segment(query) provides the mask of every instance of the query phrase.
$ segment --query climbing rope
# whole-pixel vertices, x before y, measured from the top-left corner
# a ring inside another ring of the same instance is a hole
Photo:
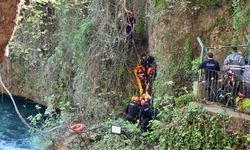
[[[14,99],[12,95],[8,89],[6,87],[2,80],[2,77],[0,73],[0,82],[5,91],[7,92],[11,99],[14,106],[16,112],[23,123],[29,128],[33,130],[40,131],[42,130],[35,128],[28,124],[24,118],[23,118],[18,109]]]
[[[8,89],[6,87],[2,80],[2,76],[0,72],[0,82],[5,91],[7,92],[11,99],[14,106],[15,110],[18,115],[18,116],[21,120],[28,128],[33,130],[39,132],[47,133],[59,128],[64,127],[62,126],[63,125],[57,126],[53,128],[48,131],[42,131],[41,129],[33,127],[32,126],[28,124],[21,114],[18,108],[12,95]]]

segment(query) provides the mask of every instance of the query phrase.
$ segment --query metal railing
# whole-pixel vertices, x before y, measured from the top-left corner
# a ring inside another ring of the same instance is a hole
[[[239,45],[228,45],[212,46],[205,46],[205,45],[200,37],[197,37],[197,40],[199,44],[200,48],[200,61],[203,62],[205,54],[208,50],[213,49],[231,48],[233,47],[244,48],[248,49],[248,55],[247,57],[248,61],[248,65],[250,65],[250,36],[249,34],[245,36],[245,38],[246,44],[244,45],[245,44]],[[201,72],[200,70],[199,75],[198,81],[200,82],[201,80]]]
[[[205,69],[201,75],[201,80],[199,83],[199,97],[206,100],[219,103],[226,106],[235,108],[237,104],[236,99],[237,97],[248,98],[250,97],[250,66],[229,66],[228,68],[226,67],[225,71],[206,70]],[[240,70],[240,75],[239,73]]]

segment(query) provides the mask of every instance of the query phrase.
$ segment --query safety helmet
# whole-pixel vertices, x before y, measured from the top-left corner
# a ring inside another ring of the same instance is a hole
[[[132,96],[131,101],[134,102],[138,101],[138,97],[134,96]]]
[[[147,74],[150,75],[154,73],[154,68],[153,67],[149,67],[147,70]]]
[[[144,93],[143,95],[142,93],[142,98],[146,100],[147,100],[151,97],[150,96],[148,93]]]
[[[146,101],[144,100],[141,101],[141,106],[146,106]]]
[[[149,100],[150,99],[150,95],[149,94],[145,94],[144,98],[146,99],[144,100]]]
[[[143,93],[141,97],[144,99],[145,99],[146,93],[144,93],[144,95]]]

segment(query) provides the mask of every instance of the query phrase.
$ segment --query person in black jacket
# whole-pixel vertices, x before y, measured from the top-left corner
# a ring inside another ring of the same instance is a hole
[[[156,68],[155,58],[152,56],[147,55],[144,53],[143,55],[142,53],[141,60],[141,64],[145,69],[146,72],[149,67],[153,67],[155,70]]]
[[[126,109],[126,112],[127,120],[133,123],[136,123],[139,115],[139,106],[137,102],[138,101],[138,97],[134,96],[133,96],[130,103],[128,105]]]
[[[207,96],[208,100],[213,101],[217,100],[216,99],[218,76],[218,71],[220,71],[220,67],[218,62],[213,59],[213,53],[209,52],[207,52],[206,57],[207,55],[207,60],[203,61],[199,66],[199,69],[203,69],[205,70],[206,88],[207,92]]]
[[[152,120],[152,113],[150,107],[148,106],[146,101],[144,100],[141,101],[141,106],[139,116],[141,128],[142,133],[143,132],[147,132],[149,129],[148,124],[149,126],[149,121]]]
[[[145,53],[140,57],[142,57],[141,60],[141,64],[145,69],[146,78],[148,78],[148,70],[151,66],[152,67],[154,71],[153,78],[154,79],[156,78],[157,72],[157,66],[155,60],[156,59],[152,56],[146,55]]]

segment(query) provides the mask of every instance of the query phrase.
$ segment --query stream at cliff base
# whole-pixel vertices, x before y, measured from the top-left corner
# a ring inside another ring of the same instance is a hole
[[[13,104],[11,100],[8,96],[0,94],[0,150],[41,150],[35,146],[35,139],[30,137],[30,135],[28,131],[29,130],[21,121],[15,111]],[[35,107],[36,104],[27,100],[23,100],[22,98],[16,97],[15,96],[15,100],[18,108],[23,117],[26,118],[31,115],[34,115],[38,113],[38,109],[37,111]],[[38,141],[38,137],[34,137],[37,139]]]

